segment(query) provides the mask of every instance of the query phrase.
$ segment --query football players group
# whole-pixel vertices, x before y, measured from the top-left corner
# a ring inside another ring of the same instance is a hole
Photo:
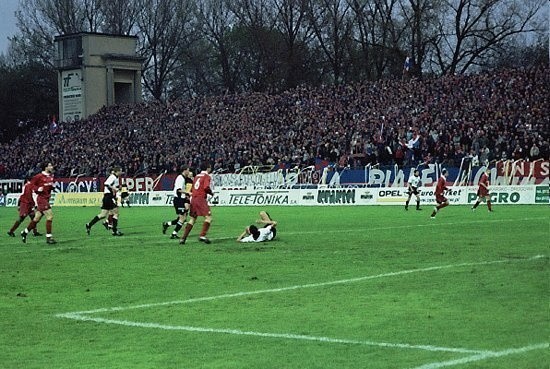
[[[201,231],[199,235],[199,241],[208,244],[212,243],[207,236],[212,220],[212,216],[207,197],[214,194],[211,188],[211,175],[212,169],[210,165],[205,164],[200,167],[200,173],[194,176],[188,167],[183,167],[175,180],[173,198],[173,204],[177,218],[162,223],[162,233],[166,233],[169,227],[175,226],[169,238],[179,239],[179,244],[184,245],[198,217],[204,217]],[[31,220],[28,225],[20,234],[23,242],[26,243],[28,235],[31,231],[36,236],[41,236],[35,228],[42,218],[46,216],[46,244],[57,244],[52,234],[52,226],[53,214],[50,203],[50,199],[54,184],[54,166],[50,161],[41,166],[42,171],[30,179],[26,180],[18,202],[18,218],[7,233],[10,237],[15,237],[15,231],[28,216]],[[101,212],[85,224],[86,233],[90,235],[92,227],[102,219],[109,218],[102,223],[106,229],[111,231],[113,236],[120,236],[124,234],[118,230],[119,204],[130,206],[127,187],[123,184],[119,194],[119,184],[122,171],[120,167],[114,167],[104,184]],[[245,228],[243,232],[237,237],[237,242],[260,242],[269,241],[275,238],[277,222],[271,218],[267,212],[261,211],[257,223],[263,225],[262,229],[253,224]],[[448,171],[443,169],[435,188],[436,205],[431,215],[432,220],[441,209],[449,205],[449,201],[445,196]],[[478,183],[477,200],[471,209],[475,210],[483,200],[487,203],[488,211],[493,212],[489,191],[489,179],[490,169],[486,168]],[[407,211],[412,196],[416,195],[416,210],[420,210],[420,186],[421,180],[417,169],[408,181],[408,197],[404,206]],[[180,238],[177,233],[185,226],[183,234]]]

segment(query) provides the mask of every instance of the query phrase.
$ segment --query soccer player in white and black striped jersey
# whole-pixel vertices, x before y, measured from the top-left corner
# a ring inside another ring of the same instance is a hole
[[[87,234],[90,235],[91,227],[101,219],[105,218],[108,215],[113,215],[112,234],[114,236],[122,236],[123,234],[118,229],[118,219],[119,211],[116,196],[119,185],[119,177],[122,171],[120,167],[114,167],[111,172],[111,173],[104,183],[104,194],[100,213],[93,218],[90,222],[85,224]]]
[[[421,179],[420,181],[419,170],[415,168],[414,175],[409,178],[408,183],[408,192],[407,190],[408,197],[406,201],[405,208],[405,210],[408,210],[408,206],[412,195],[416,195],[416,210],[421,210],[420,205],[420,199],[419,190]]]
[[[162,229],[164,235],[170,226],[175,225],[175,227],[170,238],[175,239],[179,238],[178,233],[184,224],[190,209],[190,193],[192,182],[191,173],[188,167],[183,167],[180,173],[177,177],[174,184],[174,193],[173,204],[177,217],[173,220],[167,222],[163,222]]]

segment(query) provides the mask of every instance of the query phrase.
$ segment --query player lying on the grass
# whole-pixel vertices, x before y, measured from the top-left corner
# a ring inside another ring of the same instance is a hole
[[[274,239],[276,235],[277,231],[276,229],[277,221],[271,219],[268,213],[264,211],[259,212],[260,218],[255,223],[266,225],[262,228],[258,228],[256,225],[251,225],[245,228],[245,229],[239,236],[236,241],[239,242],[259,242],[270,241]]]

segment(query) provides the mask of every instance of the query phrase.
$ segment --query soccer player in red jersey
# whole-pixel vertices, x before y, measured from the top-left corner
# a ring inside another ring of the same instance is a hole
[[[19,216],[12,227],[7,233],[10,237],[15,237],[15,231],[24,220],[27,216],[32,219],[33,219],[35,215],[34,210],[35,205],[34,200],[32,196],[33,188],[30,182],[30,178],[26,178],[23,187],[23,191],[19,198],[18,203],[18,210]],[[34,236],[40,236],[41,234],[34,227],[33,232]]]
[[[449,189],[446,186],[446,181],[448,174],[447,169],[442,169],[441,175],[437,183],[435,191],[435,195],[437,204],[438,204],[434,209],[431,215],[432,220],[435,217],[439,210],[449,205],[449,201],[444,195],[445,191]]]
[[[474,210],[478,207],[481,201],[486,201],[489,212],[492,212],[492,205],[490,200],[489,187],[489,178],[490,170],[487,166],[487,168],[481,176],[478,185],[477,198],[476,202],[471,209]]]
[[[200,235],[199,236],[199,241],[209,244],[211,241],[206,236],[207,233],[212,221],[211,211],[210,210],[207,199],[207,195],[214,195],[210,187],[211,181],[210,172],[211,174],[212,169],[210,164],[203,164],[201,167],[201,172],[194,177],[192,188],[191,199],[190,219],[185,228],[184,233],[179,242],[181,244],[185,244],[187,238],[198,216],[203,216],[205,217]]]
[[[51,244],[57,243],[52,236],[52,230],[53,212],[49,203],[54,183],[54,175],[53,177],[54,166],[50,161],[42,165],[42,172],[37,174],[31,179],[31,183],[34,192],[37,196],[36,201],[37,210],[34,217],[26,228],[21,233],[22,241],[26,243],[28,233],[35,228],[37,223],[41,220],[42,216],[46,215],[46,243]]]

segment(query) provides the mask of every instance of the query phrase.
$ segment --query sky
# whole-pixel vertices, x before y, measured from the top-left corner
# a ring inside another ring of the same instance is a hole
[[[19,4],[19,0],[0,0],[0,53],[6,53],[9,45],[8,37],[15,35],[17,33],[16,20],[14,13],[18,8]]]

